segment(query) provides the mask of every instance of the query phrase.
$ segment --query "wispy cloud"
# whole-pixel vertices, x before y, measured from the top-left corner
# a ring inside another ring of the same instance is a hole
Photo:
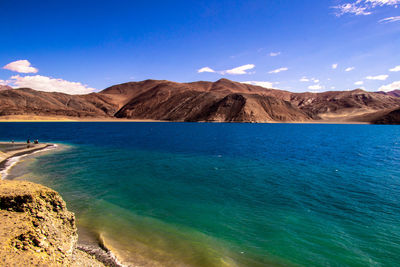
[[[351,71],[355,69],[355,67],[349,67],[344,70],[347,72]]]
[[[373,7],[380,6],[395,6],[399,4],[400,4],[400,0],[364,0],[365,3],[369,4]],[[358,0],[357,2],[363,2],[362,0]]]
[[[207,72],[211,73],[215,73],[215,71],[209,67],[204,67],[200,69],[196,72],[201,73]]]
[[[346,3],[336,6],[331,7],[336,10],[335,14],[339,17],[346,14],[357,15],[368,15],[372,14],[373,9],[377,7],[390,6],[398,7],[396,5],[400,4],[400,0],[358,0]]]
[[[400,88],[400,81],[396,81],[392,83],[387,85],[381,86],[379,89],[379,91],[390,92],[388,91],[399,90]]]
[[[280,83],[276,82],[260,81],[244,81],[246,82],[241,82],[247,84],[260,86],[266,88],[274,88],[274,84],[278,84]]]
[[[385,80],[390,76],[388,75],[378,75],[376,76],[367,76],[366,79],[371,80]]]
[[[5,69],[20,73],[37,73],[38,71],[38,69],[31,66],[31,63],[27,60],[19,60],[12,62],[4,66],[3,69]]]
[[[337,63],[333,64],[332,65],[332,69],[337,69],[338,65]]]
[[[339,17],[345,14],[362,15],[368,15],[373,14],[369,11],[366,10],[368,9],[367,7],[359,6],[355,3],[348,3],[332,7],[337,10],[336,15],[337,16]]]
[[[365,83],[362,81],[358,81],[353,84],[357,85],[362,85]]]
[[[11,81],[15,87],[25,87],[30,88],[41,91],[52,92],[59,92],[71,94],[85,94],[93,92],[95,89],[87,86],[78,82],[72,82],[61,79],[58,79],[39,75],[29,76],[24,76],[16,75],[11,77]]]
[[[394,17],[390,17],[379,20],[380,23],[388,23],[400,21],[400,16],[396,16]]]
[[[278,56],[282,53],[280,52],[271,52],[270,55],[272,57]]]
[[[287,67],[281,67],[283,68],[279,68],[268,72],[268,73],[273,74],[279,73],[285,71],[289,70],[288,69]]]
[[[389,71],[394,72],[399,72],[400,70],[400,65],[397,66],[391,69],[389,69]]]

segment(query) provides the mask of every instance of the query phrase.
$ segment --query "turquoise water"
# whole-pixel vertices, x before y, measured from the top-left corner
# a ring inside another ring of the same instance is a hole
[[[60,192],[71,210],[76,213],[80,227],[89,228],[103,236],[126,262],[152,266],[399,266],[400,259],[400,126],[346,125],[249,124],[159,123],[0,123],[0,140],[24,140],[28,138],[63,144],[59,150],[28,160],[14,168],[23,178],[42,183]]]

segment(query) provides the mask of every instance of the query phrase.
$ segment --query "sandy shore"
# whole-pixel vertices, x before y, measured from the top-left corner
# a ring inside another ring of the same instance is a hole
[[[0,116],[0,122],[172,122],[170,121],[159,120],[143,119],[122,119],[109,117],[99,118],[83,118],[60,116],[42,116],[20,115],[14,115],[10,116]],[[332,118],[328,116],[328,117],[321,119],[323,120],[301,121],[281,122],[277,121],[265,122],[233,122],[236,123],[264,123],[271,124],[269,123],[277,124],[275,123],[292,124],[370,124],[369,122],[357,121],[349,121],[347,116],[342,116],[339,120]],[[200,123],[225,123],[216,121],[215,122],[207,121],[197,121]]]
[[[166,122],[161,120],[139,119],[128,119],[108,118],[107,117],[101,118],[79,118],[75,117],[53,116],[41,116],[21,115],[15,115],[11,116],[0,116],[0,122]]]
[[[0,142],[0,180],[4,178],[4,172],[9,166],[8,161],[13,158],[23,156],[55,146],[53,145],[55,144],[42,143],[44,144],[30,144],[29,147],[26,143],[22,142],[17,142],[13,143],[9,142]]]

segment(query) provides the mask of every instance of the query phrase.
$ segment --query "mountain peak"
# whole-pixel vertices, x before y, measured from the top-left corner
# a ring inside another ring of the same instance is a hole
[[[216,83],[225,82],[236,83],[226,78],[222,78],[218,80],[217,79]]]
[[[8,90],[13,89],[11,86],[5,85],[0,85],[0,91],[4,90]]]

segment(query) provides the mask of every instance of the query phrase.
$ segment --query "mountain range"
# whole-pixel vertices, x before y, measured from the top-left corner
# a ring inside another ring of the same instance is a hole
[[[0,89],[0,117],[12,118],[19,115],[34,116],[48,116],[57,118],[110,120],[119,119],[206,122],[310,122],[373,123],[396,124],[400,123],[400,90],[389,92],[369,92],[359,89],[348,91],[331,91],[319,93],[296,93],[236,82],[225,79],[221,79],[215,82],[202,81],[187,83],[180,83],[163,80],[148,80],[137,82],[129,82],[109,87],[97,93],[92,93],[85,95],[70,95],[62,93],[37,91],[29,88],[12,89],[3,85]]]

